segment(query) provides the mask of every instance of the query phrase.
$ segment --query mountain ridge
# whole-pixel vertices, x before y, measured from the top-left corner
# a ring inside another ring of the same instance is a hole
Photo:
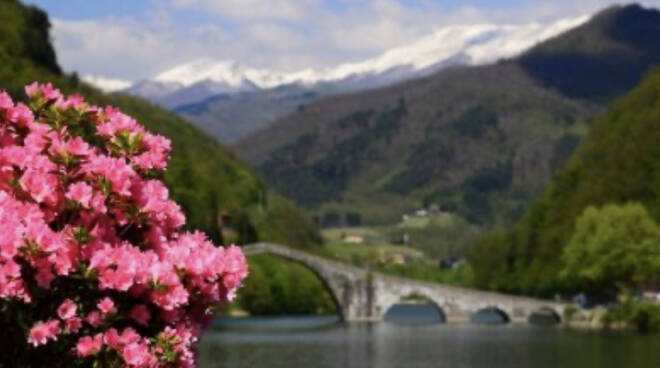
[[[587,15],[578,17],[561,19],[546,25],[535,23],[516,25],[477,24],[471,25],[452,25],[439,28],[432,33],[413,42],[384,52],[378,56],[360,61],[343,63],[333,67],[327,67],[315,70],[310,68],[287,72],[255,68],[242,65],[233,60],[200,59],[179,65],[158,74],[152,80],[160,82],[177,83],[186,87],[202,81],[209,80],[237,87],[247,81],[262,89],[272,88],[293,83],[304,85],[335,81],[362,75],[372,75],[385,72],[398,67],[409,67],[413,70],[422,70],[460,54],[466,55],[472,64],[482,64],[515,55],[534,45],[566,30],[581,25],[589,19]]]
[[[375,221],[373,208],[390,213],[389,221],[393,221],[405,211],[433,204],[487,227],[508,225],[523,213],[530,199],[540,194],[556,169],[560,167],[578,145],[592,117],[601,110],[604,102],[628,89],[630,80],[623,84],[617,75],[631,76],[639,80],[647,68],[660,63],[660,37],[636,47],[636,53],[619,53],[622,63],[602,63],[606,68],[583,70],[593,66],[591,47],[602,38],[610,40],[616,31],[642,19],[656,19],[639,23],[646,34],[660,35],[660,12],[632,5],[610,8],[592,17],[589,22],[536,46],[520,57],[484,66],[450,68],[425,77],[382,88],[329,97],[305,105],[266,128],[238,141],[233,146],[241,157],[254,165],[270,185],[299,203],[323,213],[331,203],[335,209],[357,207],[368,221]],[[538,54],[562,60],[588,60],[564,75],[558,74],[548,79],[526,61]],[[577,84],[598,85],[578,96],[572,93],[570,80]],[[567,43],[577,48],[546,52],[548,46]],[[608,46],[600,56],[608,57],[619,49]],[[595,80],[574,78],[581,72]],[[577,38],[581,43],[567,42]]]
[[[326,96],[382,87],[406,80],[426,76],[444,68],[459,65],[485,64],[521,53],[527,48],[564,30],[572,28],[586,21],[588,16],[562,19],[548,24],[532,23],[516,25],[479,24],[471,25],[453,25],[440,28],[414,42],[387,51],[373,58],[320,69],[307,69],[285,72],[248,67],[231,60],[219,61],[209,59],[197,60],[174,67],[159,74],[154,78],[136,83],[125,91],[145,98],[176,111],[225,143],[232,143],[246,134],[264,127],[275,119],[317,99]],[[303,99],[298,98],[300,88],[306,95]],[[291,89],[293,94],[287,94],[287,89]]]

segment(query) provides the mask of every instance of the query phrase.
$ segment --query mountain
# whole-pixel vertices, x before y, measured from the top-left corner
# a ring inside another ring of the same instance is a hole
[[[211,96],[223,93],[233,93],[257,90],[261,88],[253,83],[250,79],[268,72],[246,68],[232,61],[224,61],[218,62],[207,59],[202,59],[178,66],[164,72],[149,80],[139,82],[126,89],[125,92],[143,97],[166,107],[173,107],[201,101]]]
[[[482,66],[447,68],[427,77],[382,88],[326,98],[303,106],[264,129],[240,140],[234,147],[240,156],[254,165],[272,187],[301,204],[324,214],[330,207],[357,210],[368,224],[396,220],[404,211],[432,204],[486,227],[510,224],[521,216],[530,199],[541,193],[553,174],[578,146],[590,120],[606,101],[628,89],[633,80],[639,80],[647,68],[660,62],[660,12],[632,5],[607,9],[580,26],[538,45],[516,58]],[[540,67],[559,62],[560,68]]]
[[[577,30],[543,44],[522,56],[520,64],[544,86],[559,91],[567,97],[590,100],[599,103],[605,103],[625,93],[638,84],[640,77],[648,70],[649,66],[657,64],[660,59],[660,42],[657,38],[660,18],[659,12],[634,5],[623,7],[612,7],[602,12],[590,22],[583,25]]]
[[[497,25],[487,24],[446,26],[411,44],[390,50],[374,58],[318,70],[308,69],[290,72],[283,72],[247,67],[234,61],[196,60],[170,69],[149,80],[137,83],[125,91],[145,98],[181,113],[224,142],[230,143],[250,132],[260,129],[277,118],[293,111],[300,106],[324,96],[386,86],[403,80],[425,76],[447,67],[459,65],[478,65],[517,55],[537,43],[585,22],[588,16],[561,20],[551,24]],[[235,112],[257,110],[264,113],[254,114],[249,112],[244,115]]]
[[[413,73],[434,70],[437,65],[453,64],[452,60],[460,60],[467,64],[482,64],[520,53],[539,42],[547,39],[587,21],[588,17],[582,17],[564,19],[547,25],[535,23],[519,25],[500,25],[488,24],[466,25],[452,25],[438,29],[430,35],[420,39],[413,43],[390,50],[374,58],[318,70],[308,69],[290,72],[285,72],[247,67],[234,61],[218,61],[210,59],[201,59],[177,66],[161,73],[151,80],[159,82],[174,83],[187,87],[203,81],[212,81],[239,90],[245,85],[253,85],[263,90],[293,83],[308,86],[321,83],[334,82],[354,84],[357,80],[375,78],[382,74],[385,80],[398,79],[392,75]]]
[[[181,90],[182,86],[180,83],[173,82],[151,81],[142,81],[132,85],[128,88],[120,91],[140,97],[147,98],[153,102],[157,102],[173,93]]]
[[[173,150],[167,173],[164,178],[173,198],[181,205],[186,213],[189,227],[204,230],[217,240],[245,242],[261,239],[275,240],[298,246],[316,243],[314,228],[301,211],[284,200],[267,196],[264,186],[251,170],[215,140],[169,111],[132,96],[118,94],[108,95],[80,81],[75,73],[70,75],[64,74],[58,63],[49,35],[50,22],[45,12],[31,6],[25,6],[15,0],[0,1],[0,88],[17,98],[24,97],[23,86],[34,81],[51,82],[67,94],[80,93],[93,104],[116,106],[137,119],[150,130],[165,135],[172,140]],[[299,226],[296,232],[274,225],[287,221],[296,222]],[[228,228],[221,230],[218,223],[221,216]]]
[[[174,111],[190,120],[210,134],[223,142],[232,142],[266,126],[270,122],[294,110],[299,106],[303,106],[316,100],[325,92],[306,88],[295,84],[291,84],[257,92],[217,94],[200,102],[182,105],[175,107]]]
[[[473,249],[471,259],[479,287],[525,293],[548,295],[570,287],[559,280],[561,266],[560,255],[572,234],[576,220],[588,206],[602,206],[609,204],[641,203],[656,221],[660,220],[660,68],[647,75],[641,84],[624,98],[614,103],[602,114],[595,119],[583,144],[569,161],[553,178],[548,188],[540,198],[534,202],[525,216],[512,230],[494,234],[483,239]]]

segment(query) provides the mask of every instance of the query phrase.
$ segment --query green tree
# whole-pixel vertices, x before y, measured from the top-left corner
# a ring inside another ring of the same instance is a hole
[[[237,304],[243,309],[252,315],[291,315],[314,314],[332,314],[337,312],[334,301],[322,281],[310,270],[303,265],[276,257],[262,254],[250,256],[249,261],[250,274],[246,280],[243,287],[239,290]]]
[[[629,203],[622,205],[606,205],[601,208],[589,206],[576,221],[575,229],[562,255],[564,266],[561,275],[563,279],[587,290],[606,290],[615,287],[626,289],[637,289],[657,280],[660,269],[660,227],[656,224],[642,205],[638,203]]]

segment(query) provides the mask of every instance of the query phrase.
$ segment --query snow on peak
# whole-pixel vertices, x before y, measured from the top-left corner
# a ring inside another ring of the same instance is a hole
[[[125,89],[131,86],[132,82],[120,79],[91,75],[83,75],[82,80],[100,89],[105,92],[114,92]]]
[[[186,87],[202,81],[209,81],[224,84],[230,87],[239,88],[254,83],[260,86],[259,79],[271,74],[269,71],[244,67],[235,61],[231,60],[224,60],[220,61],[206,58],[195,60],[185,64],[177,66],[162,73],[156,76],[154,80],[160,82],[179,83]]]
[[[372,75],[384,72],[390,69],[402,66],[407,66],[414,70],[421,70],[451,59],[459,54],[469,57],[469,64],[474,65],[489,63],[504,58],[509,58],[519,54],[539,43],[580,25],[589,20],[590,16],[582,16],[576,18],[564,19],[548,25],[542,25],[538,23],[515,25],[478,24],[474,25],[453,25],[437,29],[431,34],[411,44],[390,50],[375,58],[360,62],[344,64],[334,68],[330,68],[313,74],[322,81],[340,80],[353,75],[365,74]],[[313,83],[320,80],[308,80]]]
[[[435,70],[441,67],[458,63],[473,65],[486,64],[500,59],[514,57],[539,43],[563,33],[588,21],[590,16],[573,17],[546,24],[535,23],[512,25],[482,24],[466,25],[451,25],[440,28],[413,43],[389,50],[376,57],[362,61],[345,63],[334,67],[315,69],[310,68],[293,72],[285,72],[248,67],[232,60],[197,59],[162,72],[150,80],[141,82],[131,86],[137,94],[149,97],[159,94],[154,89],[166,94],[186,89],[195,85],[205,85],[208,90],[228,92],[248,91],[261,88],[272,88],[287,84],[311,85],[326,82],[358,81],[362,78],[370,78],[377,83],[381,80],[387,83],[390,77],[387,72],[401,70],[397,80],[418,76],[425,72]],[[130,83],[122,80],[86,75],[83,79],[108,92],[128,88]]]
[[[436,29],[433,33],[413,43],[387,51],[377,57],[358,62],[347,63],[334,67],[319,69],[308,69],[288,73],[263,69],[246,67],[232,60],[199,59],[175,67],[156,76],[155,81],[181,84],[185,87],[207,80],[237,89],[252,85],[262,88],[270,88],[292,83],[308,84],[339,81],[351,77],[374,76],[399,67],[407,67],[413,72],[437,65],[452,59],[459,55],[471,65],[483,64],[518,55],[538,43],[553,37],[582,24],[589,20],[589,15],[580,17],[564,19],[548,24],[535,23],[516,25],[479,24],[473,25],[452,25]]]

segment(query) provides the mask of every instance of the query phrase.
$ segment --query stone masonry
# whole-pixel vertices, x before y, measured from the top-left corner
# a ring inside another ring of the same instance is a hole
[[[412,295],[421,296],[436,304],[444,313],[449,323],[469,321],[472,314],[485,308],[496,308],[507,315],[511,322],[526,322],[531,313],[543,311],[562,316],[567,304],[551,301],[464,288],[389,276],[374,272],[279,245],[267,243],[258,243],[244,246],[243,250],[247,254],[267,253],[297,262],[307,267],[315,273],[327,287],[339,308],[342,318],[347,321],[381,321],[391,306],[398,303],[404,298]]]

